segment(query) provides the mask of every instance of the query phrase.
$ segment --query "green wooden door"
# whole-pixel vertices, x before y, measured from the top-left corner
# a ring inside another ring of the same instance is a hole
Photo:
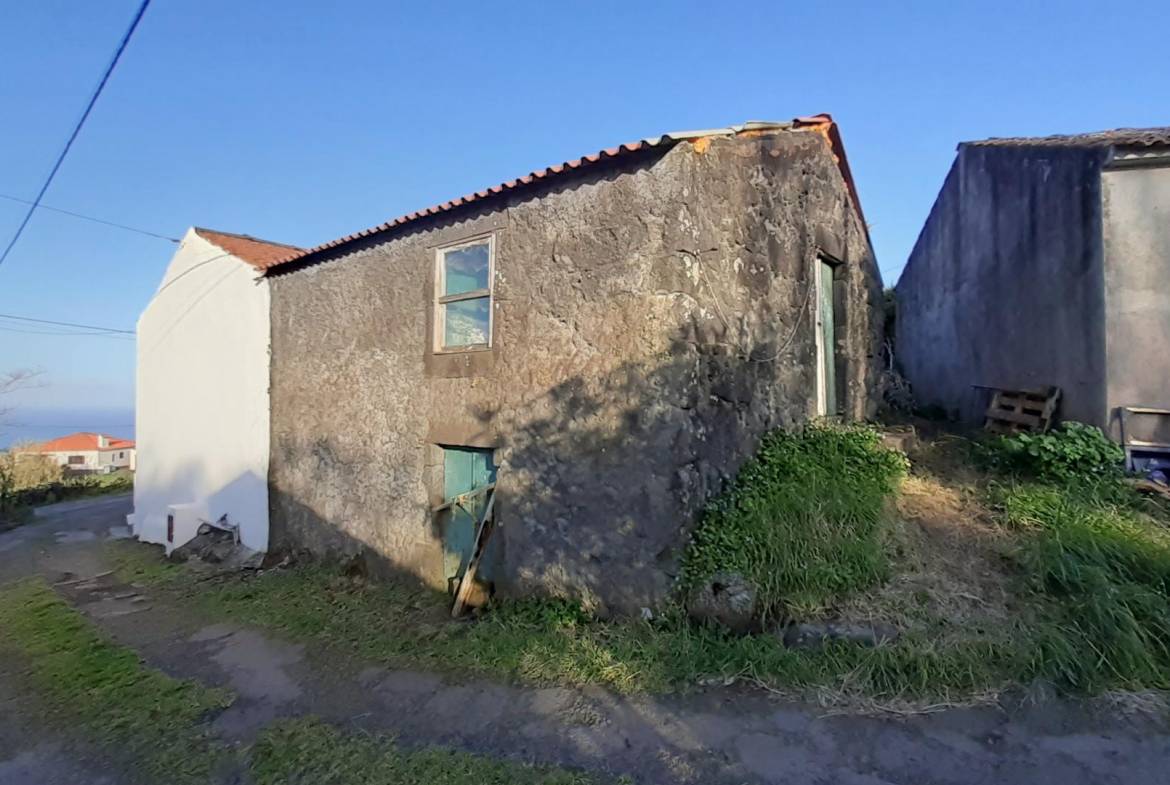
[[[819,324],[821,348],[820,357],[820,371],[823,388],[824,414],[830,416],[838,414],[836,389],[835,318],[833,300],[833,266],[820,260],[819,291]]]
[[[444,575],[448,580],[462,576],[472,555],[476,525],[486,503],[486,496],[481,496],[462,506],[453,506],[446,518],[443,535],[444,561]],[[496,473],[491,450],[480,450],[460,448],[444,448],[444,500],[449,501],[460,495],[495,482]],[[483,563],[479,570],[480,577],[487,582],[492,578],[483,571],[490,570],[489,565]]]

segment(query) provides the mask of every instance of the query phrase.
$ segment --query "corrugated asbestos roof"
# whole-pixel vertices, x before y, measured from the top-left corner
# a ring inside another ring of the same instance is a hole
[[[1038,137],[992,138],[984,140],[966,142],[962,145],[981,146],[999,146],[1092,147],[1111,146],[1134,147],[1147,147],[1170,145],[1170,127],[1156,127],[1152,128],[1123,128],[1087,133]]]
[[[194,226],[194,231],[206,240],[262,271],[271,264],[292,254],[301,254],[305,250],[296,246],[267,241],[247,235],[216,231]]]
[[[670,147],[680,142],[709,137],[794,130],[809,130],[821,133],[831,147],[863,225],[864,221],[853,180],[836,125],[829,114],[819,114],[814,116],[797,118],[790,122],[750,122],[740,125],[704,130],[673,132],[605,149],[593,154],[552,166],[462,197],[401,216],[381,224],[308,249],[285,254],[257,266],[269,274],[278,268],[307,263],[312,256],[364,238],[404,226],[423,218],[440,214],[487,198],[533,185],[605,161],[658,148]]]

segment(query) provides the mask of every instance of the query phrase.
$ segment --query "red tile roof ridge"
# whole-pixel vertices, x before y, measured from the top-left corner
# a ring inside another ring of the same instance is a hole
[[[220,231],[199,227],[192,227],[193,231],[205,240],[257,268],[263,270],[274,260],[288,256],[291,252],[295,254],[301,253],[305,250],[297,246],[260,239],[250,235]]]
[[[313,255],[408,224],[425,217],[439,214],[496,195],[530,185],[538,181],[605,160],[711,136],[733,136],[745,133],[810,129],[822,133],[831,148],[863,226],[868,234],[857,193],[837,127],[829,113],[799,117],[787,122],[749,121],[743,124],[704,130],[678,131],[606,148],[570,161],[563,162],[455,199],[402,215],[381,224],[351,233],[322,244],[278,257],[257,266],[268,276],[279,268],[303,262]]]
[[[86,451],[95,450],[130,449],[135,447],[135,441],[123,439],[106,434],[94,432],[77,432],[30,446],[31,450],[38,452]],[[106,438],[107,443],[105,447],[99,447],[98,436]]]

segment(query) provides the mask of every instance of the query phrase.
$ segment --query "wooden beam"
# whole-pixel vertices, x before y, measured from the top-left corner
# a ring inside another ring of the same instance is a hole
[[[451,614],[453,618],[457,618],[462,614],[468,597],[472,589],[483,548],[483,544],[486,522],[490,518],[494,506],[495,496],[493,484],[493,491],[489,497],[483,515],[479,520],[472,550],[472,554],[456,594]]]

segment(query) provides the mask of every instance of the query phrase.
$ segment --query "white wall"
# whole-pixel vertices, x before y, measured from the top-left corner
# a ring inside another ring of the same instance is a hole
[[[100,465],[100,453],[95,450],[75,450],[73,451],[49,452],[43,453],[59,465],[75,470],[96,470]],[[72,456],[82,456],[85,462],[81,464],[70,464],[68,459]]]
[[[136,470],[132,524],[140,539],[165,543],[168,507],[179,504],[202,520],[215,521],[224,516],[239,527],[243,544],[257,550],[266,550],[268,541],[269,349],[269,288],[256,269],[188,230],[170,264],[160,287],[138,321],[137,342]],[[189,529],[176,533],[175,547],[195,533]]]

